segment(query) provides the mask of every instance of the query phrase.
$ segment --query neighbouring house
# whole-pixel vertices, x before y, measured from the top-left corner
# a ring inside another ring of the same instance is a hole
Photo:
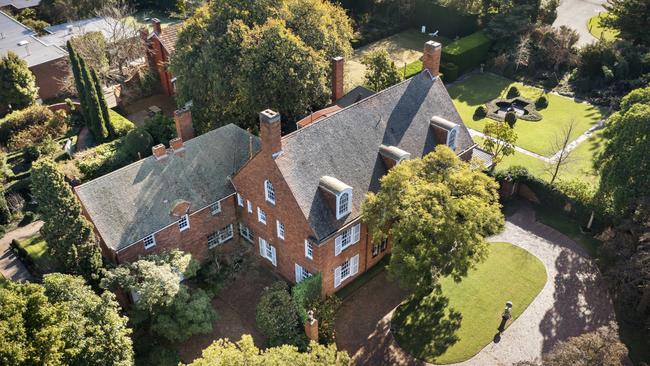
[[[281,135],[281,116],[270,109],[260,112],[260,138],[254,137],[234,125],[229,125],[194,138],[189,110],[180,110],[175,117],[179,138],[170,142],[171,150],[159,145],[153,148],[154,155],[75,188],[86,214],[94,222],[106,256],[117,263],[136,260],[140,255],[164,249],[179,248],[202,260],[210,250],[223,250],[244,245],[253,245],[262,262],[294,284],[315,273],[322,273],[324,295],[334,293],[376,264],[392,250],[390,241],[373,243],[360,219],[361,205],[366,192],[379,190],[379,179],[403,160],[420,157],[434,150],[438,144],[448,145],[463,161],[478,157],[487,166],[491,164],[490,156],[477,148],[455,107],[439,75],[441,45],[432,41],[424,45],[423,72],[396,85],[368,96],[342,95],[343,80],[333,73],[334,102],[348,97],[347,106],[331,113],[323,113],[322,117],[285,136]]]
[[[40,3],[41,0],[0,0],[0,8],[7,7],[11,7],[16,10],[22,10],[28,8],[36,7],[41,4]]]
[[[38,37],[37,33],[25,26],[9,15],[0,10],[0,56],[4,56],[8,51],[12,51],[27,62],[29,68],[35,76],[36,84],[39,88],[39,95],[41,99],[47,99],[55,97],[60,94],[62,83],[67,74],[67,67],[64,61],[67,56],[67,52],[62,48],[56,45],[45,42]]]
[[[65,49],[67,41],[74,37],[80,36],[90,32],[101,32],[105,39],[109,42],[115,37],[128,37],[130,34],[134,41],[138,36],[138,30],[119,20],[109,17],[95,17],[85,19],[77,20],[50,26],[43,30],[48,34],[38,37],[45,43],[59,46]]]
[[[158,74],[162,91],[165,95],[170,96],[174,94],[174,87],[175,79],[168,70],[168,66],[175,49],[175,45],[177,41],[179,32],[183,23],[177,23],[163,28],[159,19],[155,18],[152,21],[153,32],[150,34],[147,28],[140,29],[140,35],[146,46],[146,55],[147,61],[151,70],[156,70]]]

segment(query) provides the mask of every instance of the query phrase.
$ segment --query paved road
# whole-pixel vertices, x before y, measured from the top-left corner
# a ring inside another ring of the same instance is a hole
[[[558,16],[552,26],[559,27],[564,25],[577,31],[580,36],[578,43],[578,46],[582,46],[590,43],[596,40],[589,32],[587,25],[588,20],[593,16],[604,10],[603,6],[606,2],[606,0],[561,0],[560,4],[557,10]]]
[[[547,283],[537,297],[524,312],[503,334],[499,343],[490,343],[473,358],[455,365],[470,366],[497,365],[510,365],[521,360],[534,360],[552,348],[557,342],[607,324],[615,318],[612,304],[597,268],[583,249],[571,239],[549,227],[535,221],[534,211],[528,206],[524,206],[508,218],[504,232],[489,239],[496,242],[509,242],[528,250],[545,264],[548,278]],[[402,350],[395,342],[390,331],[390,321],[394,307],[404,298],[402,293],[394,289],[395,285],[379,275],[344,302],[337,318],[337,345],[350,353],[357,365],[426,365]]]
[[[5,278],[17,281],[25,281],[32,280],[33,278],[24,265],[13,253],[10,247],[11,241],[15,239],[19,240],[25,238],[32,236],[38,232],[43,224],[43,221],[36,221],[32,223],[14,230],[5,234],[0,240],[0,272]]]

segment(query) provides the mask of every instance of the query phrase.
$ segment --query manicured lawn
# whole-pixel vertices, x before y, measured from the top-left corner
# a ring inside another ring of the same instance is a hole
[[[151,10],[143,10],[135,13],[128,18],[132,23],[134,27],[139,28],[151,25],[151,18],[157,18],[161,21],[161,25],[163,28],[169,25],[177,23],[181,21],[179,18],[171,17],[163,12]]]
[[[523,148],[547,157],[553,154],[552,144],[559,133],[574,119],[575,127],[571,136],[573,140],[603,118],[603,113],[600,109],[585,102],[577,102],[572,99],[553,94],[547,94],[550,106],[540,111],[544,119],[537,122],[531,122],[520,120],[516,122],[515,129],[518,135],[517,145]],[[532,87],[492,74],[485,73],[472,76],[456,84],[449,88],[449,93],[465,124],[469,127],[479,131],[483,130],[487,118],[477,120],[473,119],[474,112],[477,107],[491,100],[505,96],[510,86],[516,86],[520,91],[523,97],[534,100],[545,92],[540,89]]]
[[[442,287],[441,295],[432,294],[423,299],[404,303],[397,308],[393,317],[392,323],[396,340],[403,349],[419,359],[438,364],[446,364],[460,362],[471,358],[494,339],[506,301],[513,301],[512,321],[521,315],[545,285],[547,278],[545,267],[541,261],[523,249],[508,243],[492,243],[488,258],[459,283],[454,283],[452,279],[446,278],[441,281]]]
[[[41,272],[46,273],[54,271],[57,268],[56,263],[52,257],[47,252],[47,244],[40,234],[35,235],[35,236],[25,239],[19,241],[19,245],[24,248],[36,266]]]
[[[607,16],[607,12],[602,12],[592,17],[588,21],[588,28],[590,32],[595,38],[600,39],[602,38],[608,41],[612,41],[618,38],[618,32],[613,29],[605,27],[601,24],[601,19]]]

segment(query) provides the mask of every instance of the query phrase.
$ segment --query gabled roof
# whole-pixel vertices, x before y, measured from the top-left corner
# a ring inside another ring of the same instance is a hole
[[[258,152],[260,145],[259,139],[233,124],[229,124],[185,142],[183,152],[178,154],[169,151],[166,158],[157,161],[153,155],[75,188],[83,205],[108,247],[119,250],[177,221],[179,218],[171,214],[175,205],[184,201],[190,202],[191,213],[236,192],[230,182],[230,176],[244,165],[251,154],[249,147],[252,141],[253,153]]]
[[[156,37],[160,41],[162,45],[166,50],[169,55],[173,54],[175,50],[175,46],[178,39],[178,35],[183,24],[184,23],[176,23],[167,26],[163,28],[161,34],[152,33],[149,37]]]
[[[323,240],[360,215],[360,208],[366,192],[379,190],[379,180],[387,171],[379,152],[381,145],[394,146],[407,152],[413,157],[420,157],[432,151],[437,143],[429,123],[433,116],[439,116],[460,125],[457,141],[457,154],[467,150],[475,145],[440,78],[433,78],[425,71],[410,79],[377,93],[330,116],[315,122],[284,137],[282,141],[282,154],[275,160],[305,216],[308,220],[318,240]],[[353,188],[352,213],[338,221],[319,190],[319,180],[324,176],[332,176]]]
[[[21,58],[26,61],[29,67],[39,65],[44,63],[62,58],[67,56],[67,52],[58,46],[45,43],[38,38],[36,33],[13,18],[0,10],[0,57],[5,56],[10,51],[14,52]]]

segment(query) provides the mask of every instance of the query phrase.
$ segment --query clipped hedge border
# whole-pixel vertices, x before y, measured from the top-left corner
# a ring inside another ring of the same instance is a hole
[[[497,105],[497,103],[502,102],[512,103],[517,100],[527,104],[524,109],[529,113],[526,115],[517,115],[517,119],[534,122],[542,120],[543,116],[539,113],[535,107],[534,102],[524,98],[520,97],[514,97],[516,98],[504,99],[496,99],[486,103],[487,111],[487,117],[499,121],[503,122],[505,120],[505,116],[498,115],[498,111],[501,109]]]

